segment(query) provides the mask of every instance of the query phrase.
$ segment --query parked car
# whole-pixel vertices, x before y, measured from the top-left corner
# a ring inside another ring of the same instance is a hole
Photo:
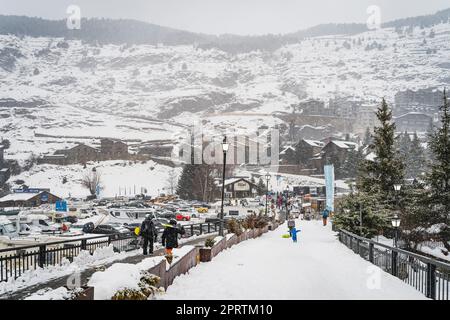
[[[202,206],[197,208],[196,209],[198,213],[206,213],[208,212],[208,208]]]
[[[108,225],[108,224],[99,225],[90,232],[90,233],[97,234],[119,234],[119,237],[124,237],[130,234],[130,230],[117,223],[118,224],[112,224]]]
[[[176,220],[179,221],[190,221],[191,219],[191,215],[187,214],[184,212],[178,212],[176,215]]]
[[[176,219],[176,214],[170,211],[164,211],[160,212],[156,212],[156,217],[159,218],[172,219]]]
[[[186,208],[179,208],[176,213],[177,214],[181,214],[186,216],[190,216],[190,218],[197,218],[198,216],[198,212],[194,208],[188,207],[184,207]]]

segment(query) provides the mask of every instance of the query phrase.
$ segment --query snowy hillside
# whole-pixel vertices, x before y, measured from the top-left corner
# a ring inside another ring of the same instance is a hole
[[[74,197],[79,198],[88,196],[90,192],[81,185],[81,180],[84,174],[89,173],[94,166],[99,174],[100,172],[102,189],[100,193],[101,197],[113,197],[121,195],[133,196],[141,193],[145,187],[148,195],[157,195],[158,193],[167,193],[170,187],[168,177],[171,170],[174,170],[175,175],[179,175],[181,168],[173,169],[157,164],[151,161],[144,163],[133,163],[126,161],[106,161],[99,163],[88,163],[85,169],[82,165],[61,166],[51,165],[41,165],[35,166],[29,171],[13,177],[14,181],[18,179],[24,180],[28,186],[39,186],[43,188],[50,188],[52,192],[62,197]]]
[[[390,103],[398,90],[448,86],[450,82],[450,23],[424,28],[415,28],[412,33],[388,28],[347,36],[343,35],[311,38],[295,44],[289,44],[272,53],[258,51],[233,55],[216,49],[204,50],[191,46],[114,45],[92,46],[77,40],[65,40],[61,38],[37,38],[0,35],[0,137],[11,140],[11,148],[6,151],[5,158],[22,161],[33,155],[44,155],[77,142],[89,143],[100,136],[123,139],[132,147],[134,143],[161,139],[176,139],[182,130],[196,121],[202,121],[206,128],[231,128],[244,131],[253,130],[264,124],[271,125],[282,122],[273,113],[293,111],[291,106],[306,98],[319,98],[323,100],[334,97],[349,96],[376,104],[384,95]],[[25,174],[23,178],[34,182],[39,172]],[[63,168],[70,171],[76,168]]]

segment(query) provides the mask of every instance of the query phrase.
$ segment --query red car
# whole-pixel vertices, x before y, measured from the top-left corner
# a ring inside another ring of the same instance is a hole
[[[185,215],[187,214],[181,213],[180,212],[176,214],[176,220],[179,221],[190,221],[191,217],[190,215]]]

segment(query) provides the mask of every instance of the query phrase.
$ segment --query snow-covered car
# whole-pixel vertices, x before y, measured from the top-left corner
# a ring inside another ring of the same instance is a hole
[[[15,224],[7,219],[0,216],[0,236],[11,237],[13,237],[17,235],[17,232]]]
[[[107,224],[99,225],[93,229],[90,233],[97,234],[118,234],[119,237],[125,237],[131,234],[130,230],[117,223],[118,224]]]

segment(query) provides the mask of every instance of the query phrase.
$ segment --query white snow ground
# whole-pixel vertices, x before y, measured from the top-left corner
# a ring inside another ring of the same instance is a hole
[[[335,233],[330,230],[330,226],[324,228],[318,221],[303,221],[297,220],[296,224],[300,227],[299,242],[293,244],[292,240],[280,237],[288,231],[285,225],[256,239],[246,241],[221,253],[211,262],[201,264],[190,270],[188,274],[177,277],[162,299],[225,299],[230,300],[255,299],[259,300],[272,299],[427,299],[423,295],[400,280],[382,271],[352,252],[335,238]]]

